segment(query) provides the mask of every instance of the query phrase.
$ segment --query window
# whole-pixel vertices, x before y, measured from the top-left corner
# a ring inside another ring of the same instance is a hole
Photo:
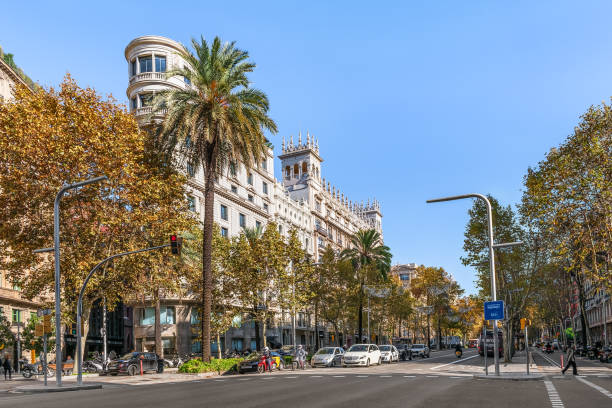
[[[12,321],[15,322],[21,322],[21,310],[19,309],[12,309]]]
[[[249,173],[247,179],[247,181],[249,185],[253,185],[253,177],[252,173]]]
[[[264,210],[267,212],[269,211],[269,208],[267,203],[264,203],[263,206]]]
[[[191,348],[191,352],[194,353],[200,353],[201,351],[201,342],[196,340],[197,341],[192,341]]]
[[[302,165],[302,172],[303,174],[307,174],[308,172],[308,164],[305,162],[303,162]]]
[[[138,311],[139,318],[138,321],[141,326],[146,325],[155,325],[155,307],[147,307],[143,309],[141,307]],[[175,324],[175,310],[174,306],[160,306],[160,324]]]
[[[195,197],[191,196],[189,196],[187,197],[188,205],[188,209],[191,211],[195,211],[196,209],[196,204]]]
[[[256,221],[256,229],[261,229],[262,224],[260,223],[262,222]]]
[[[150,56],[146,56],[142,57],[139,57],[139,68],[140,68],[139,72],[141,73],[148,72],[152,72],[152,57]]]
[[[228,229],[223,227],[221,229],[221,234],[224,238],[228,238]]]
[[[199,313],[195,308],[192,308],[191,312],[190,321],[192,325],[195,324],[200,324]]]
[[[132,76],[137,74],[136,67],[137,69],[136,63],[136,59],[135,59],[131,61],[130,66],[130,72]]]
[[[229,167],[231,176],[236,176],[237,173],[236,168],[236,164],[232,162]]]
[[[166,72],[166,57],[164,56],[155,56],[155,71],[158,72]]]
[[[188,162],[187,167],[187,172],[190,177],[194,177],[195,176],[195,172],[194,167],[190,164]]]
[[[280,225],[278,226],[279,230],[279,234],[282,234],[283,232],[283,230],[282,225]]]
[[[309,239],[307,238],[305,238],[305,248],[308,249],[309,247]]]
[[[246,226],[246,216],[243,214],[239,214],[239,223],[240,227],[245,228]]]
[[[237,186],[233,185],[231,185],[231,189],[232,193],[233,193],[237,194],[238,192]]]
[[[294,171],[294,178],[297,178],[299,175],[299,166],[296,162],[296,164],[294,164],[293,173]]]
[[[253,195],[249,194],[248,197],[248,201],[250,202],[254,202],[254,198]]]
[[[400,274],[400,280],[404,281],[408,281],[410,278],[408,274]]]
[[[267,170],[267,160],[264,160],[262,163],[262,168],[266,170]]]
[[[290,172],[291,174],[290,166],[286,166],[285,169],[285,178],[288,179],[290,178]]]
[[[131,98],[131,104],[132,110],[138,109],[137,108],[137,101],[136,97],[132,97],[134,98]]]
[[[268,193],[268,184],[265,182],[263,182],[262,187],[263,193],[267,195]]]
[[[150,94],[140,94],[139,96],[140,102],[140,106],[143,107],[150,106],[152,103],[152,94],[148,93]]]
[[[227,206],[223,205],[221,205],[220,208],[220,215],[221,219],[228,221],[228,213]]]

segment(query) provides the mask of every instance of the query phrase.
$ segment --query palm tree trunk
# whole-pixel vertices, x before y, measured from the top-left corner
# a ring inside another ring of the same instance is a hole
[[[210,361],[211,317],[212,293],[212,244],[213,232],[214,210],[214,188],[216,168],[216,151],[215,146],[209,146],[206,158],[205,175],[205,189],[204,193],[205,205],[203,229],[203,251],[202,274],[203,283],[202,306],[202,334],[202,355],[203,361]]]
[[[359,337],[357,343],[361,343],[362,342],[363,320],[363,287],[364,285],[362,281],[360,288],[359,300],[358,313],[358,335]]]
[[[318,301],[319,300],[315,301],[314,315],[315,325],[315,347],[317,351],[320,347],[319,333],[318,326]]]

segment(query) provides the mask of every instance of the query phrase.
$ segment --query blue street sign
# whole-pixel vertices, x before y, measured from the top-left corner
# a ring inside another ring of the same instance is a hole
[[[484,320],[503,320],[505,311],[504,306],[504,302],[500,300],[501,301],[490,301],[484,303]]]

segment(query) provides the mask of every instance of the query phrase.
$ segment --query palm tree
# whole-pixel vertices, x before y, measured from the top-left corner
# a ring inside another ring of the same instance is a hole
[[[161,92],[155,100],[154,111],[159,112],[168,111],[158,130],[157,146],[167,154],[173,154],[193,169],[203,168],[205,173],[203,238],[202,247],[202,278],[203,282],[202,305],[202,351],[204,360],[210,360],[210,339],[212,292],[211,264],[214,200],[214,188],[216,176],[230,163],[240,162],[248,169],[255,163],[261,162],[268,150],[264,129],[276,134],[277,126],[268,115],[269,104],[267,96],[262,91],[249,87],[250,83],[247,74],[254,70],[255,64],[248,61],[248,53],[235,47],[235,42],[223,43],[218,36],[209,45],[202,36],[200,40],[192,39],[193,53],[185,47],[179,54],[185,62],[185,66],[168,72],[168,77],[184,77],[189,85],[182,89],[171,89]]]
[[[376,280],[376,279],[385,280],[390,269],[392,255],[389,247],[385,246],[379,233],[373,229],[367,230],[360,230],[351,238],[352,247],[344,250],[341,254],[341,258],[351,260],[355,271],[356,277],[360,284],[359,293],[358,320],[358,329],[359,341],[361,343],[363,327],[363,307],[364,287],[368,278]]]

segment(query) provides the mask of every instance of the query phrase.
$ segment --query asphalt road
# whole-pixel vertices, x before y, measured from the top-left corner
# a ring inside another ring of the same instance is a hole
[[[472,374],[483,372],[483,359],[472,351],[467,351],[461,360],[457,360],[452,352],[433,353],[431,358],[367,368],[348,368],[314,369],[295,372],[287,371],[261,375],[256,374],[238,375],[176,383],[152,384],[134,386],[110,385],[101,390],[29,395],[14,395],[0,398],[0,406],[28,405],[39,408],[54,407],[78,407],[82,408],[113,407],[177,407],[186,406],[209,407],[353,407],[468,407],[487,406],[520,408],[565,407],[612,408],[612,369],[599,375],[591,374],[578,378],[568,375],[562,378],[553,363],[540,355],[536,355],[538,365],[550,371],[545,381],[506,381],[473,379]],[[602,371],[599,363],[579,361],[586,373],[588,367]]]

